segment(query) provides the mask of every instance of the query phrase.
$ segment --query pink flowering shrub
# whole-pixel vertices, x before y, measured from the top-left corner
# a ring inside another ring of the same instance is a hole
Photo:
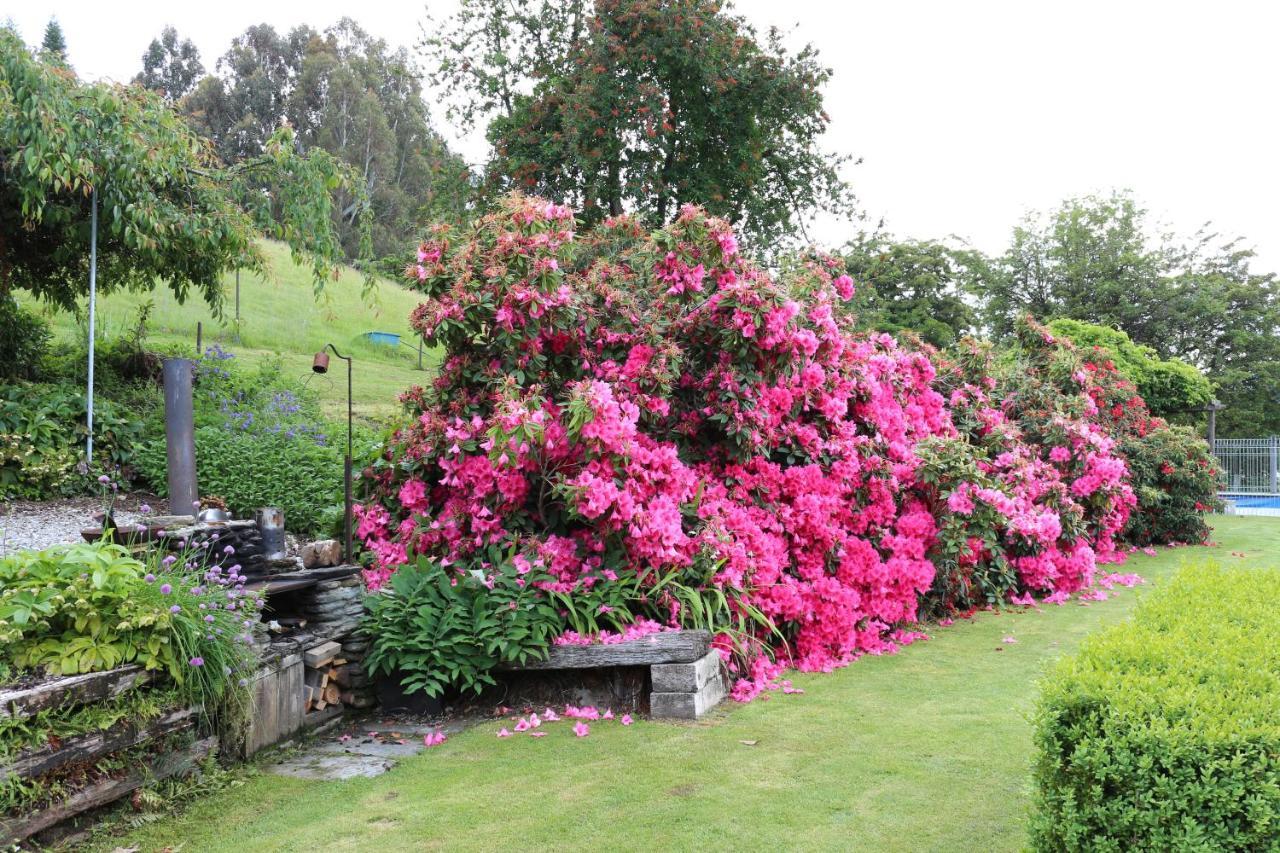
[[[807,255],[775,277],[743,259],[728,225],[688,206],[670,226],[649,234],[627,216],[607,220],[584,238],[575,234],[571,210],[514,194],[468,229],[438,225],[420,248],[407,276],[427,297],[411,316],[415,329],[446,353],[436,382],[402,395],[411,416],[366,475],[369,497],[358,513],[370,589],[405,571],[434,576],[432,589],[465,591],[484,624],[521,625],[509,654],[537,654],[535,636],[566,644],[620,641],[675,627],[709,628],[737,675],[734,698],[748,699],[776,678],[783,665],[822,671],[911,642],[922,600],[930,612],[962,611],[1031,594],[1064,597],[1092,585],[1096,564],[1122,558],[1116,542],[1134,503],[1128,472],[1101,420],[1075,356],[1034,324],[1023,327],[1013,363],[998,370],[988,347],[968,342],[947,359],[902,348],[890,336],[858,334],[843,306],[855,285],[830,257]],[[477,684],[485,682],[483,636],[460,637]],[[405,664],[386,647],[387,669]]]
[[[1089,379],[1072,348],[1062,346],[1043,328],[1028,319],[1021,325],[1013,356],[998,367],[989,344],[963,341],[945,367],[939,386],[947,390],[951,418],[964,441],[944,451],[933,445],[923,445],[921,479],[931,495],[941,532],[933,555],[940,573],[930,596],[931,610],[964,610],[1025,594],[1072,593],[1092,585],[1097,563],[1123,561],[1118,539],[1135,501],[1127,467],[1089,392]]]
[[[627,616],[719,629],[726,649],[748,639],[767,642],[785,659],[807,670],[834,667],[863,652],[891,650],[895,626],[916,620],[917,600],[933,581],[934,517],[912,489],[919,439],[953,432],[927,356],[900,349],[889,336],[856,336],[836,307],[854,288],[833,261],[813,257],[779,281],[742,258],[728,225],[688,206],[670,227],[648,235],[631,218],[613,218],[578,240],[569,209],[514,195],[469,231],[437,227],[408,273],[428,297],[411,318],[428,343],[445,348],[443,367],[433,386],[404,395],[414,420],[396,434],[385,459],[368,472],[372,496],[360,511],[358,532],[372,560],[367,581],[375,590],[404,563],[426,556],[443,574],[490,573],[489,548],[514,549],[516,565],[548,579],[538,585],[568,618],[578,598],[604,587],[633,585]],[[697,607],[689,591],[717,606]],[[708,610],[718,613],[716,625],[703,625]]]

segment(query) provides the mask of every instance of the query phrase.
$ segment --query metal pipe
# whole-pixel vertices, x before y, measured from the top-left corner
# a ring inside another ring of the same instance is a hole
[[[194,436],[194,421],[192,387],[194,363],[191,359],[168,358],[163,361],[163,375],[166,431],[167,473],[170,513],[174,515],[195,515],[194,505],[198,498]]]
[[[341,354],[333,344],[329,343],[316,354],[313,360],[313,372],[327,374],[329,361],[324,349],[332,350],[333,354],[347,363],[348,395],[348,423],[347,450],[344,462],[344,560],[349,562],[352,557],[352,520],[353,512],[352,489],[353,442],[353,407],[352,358]]]
[[[89,284],[90,288],[89,301],[88,375],[87,382],[87,433],[86,464],[92,467],[94,414],[95,327],[96,323],[96,288],[98,219],[96,185],[91,192],[91,246]]]

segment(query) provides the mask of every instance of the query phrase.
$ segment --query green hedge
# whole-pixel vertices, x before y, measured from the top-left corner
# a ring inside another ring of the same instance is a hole
[[[215,427],[200,427],[195,432],[198,487],[202,495],[218,495],[227,501],[229,509],[238,517],[247,518],[260,506],[277,506],[284,510],[286,525],[290,531],[311,534],[330,534],[335,519],[340,516],[343,497],[343,467],[341,450],[331,445],[318,445],[309,438],[283,434],[245,432]],[[164,442],[150,444],[140,456],[140,468],[159,495],[165,496],[167,485],[167,465]]]
[[[1236,569],[1199,565],[1184,568],[1170,585],[1141,604],[1132,622],[1088,638],[1077,655],[1061,661],[1045,681],[1036,716],[1035,810],[1031,820],[1032,846],[1044,851],[1201,850],[1280,851],[1280,571]]]

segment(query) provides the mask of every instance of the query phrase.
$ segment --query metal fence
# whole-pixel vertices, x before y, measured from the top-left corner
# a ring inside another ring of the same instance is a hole
[[[1222,491],[1229,494],[1256,495],[1280,495],[1277,464],[1280,441],[1276,435],[1268,438],[1244,439],[1217,439],[1214,443],[1214,452],[1223,469]]]

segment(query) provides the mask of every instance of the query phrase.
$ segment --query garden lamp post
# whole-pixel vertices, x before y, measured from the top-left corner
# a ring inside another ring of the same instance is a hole
[[[333,354],[347,363],[348,421],[347,447],[344,465],[345,499],[344,504],[344,561],[350,562],[352,555],[352,474],[353,455],[352,446],[352,358],[341,354],[331,342],[314,356],[312,369],[315,373],[324,374],[328,373],[329,357],[324,349],[332,350]]]

